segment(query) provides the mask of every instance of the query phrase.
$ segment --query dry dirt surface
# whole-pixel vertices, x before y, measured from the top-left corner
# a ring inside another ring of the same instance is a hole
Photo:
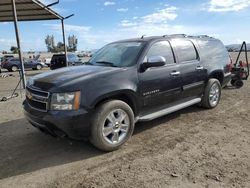
[[[107,153],[100,152],[87,142],[80,142],[64,139],[58,139],[42,134],[28,123],[23,116],[21,97],[0,104],[0,187],[28,187],[70,187],[85,188],[104,187],[108,188],[115,187],[123,188],[132,187],[181,187],[185,188],[206,187],[223,187],[227,188],[234,187],[250,187],[250,82],[246,82],[245,88],[239,89],[227,88],[223,90],[221,102],[217,108],[212,110],[205,110],[194,106],[150,122],[137,124],[133,136],[127,144],[118,151]],[[13,88],[18,78],[0,78],[0,97],[8,93],[8,89]],[[28,72],[29,76],[38,72]]]

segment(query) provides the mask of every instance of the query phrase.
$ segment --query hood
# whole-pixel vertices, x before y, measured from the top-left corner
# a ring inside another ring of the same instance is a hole
[[[37,61],[39,60],[37,59],[39,59],[41,55],[38,55],[32,60]]]
[[[27,85],[33,85],[34,87],[42,89],[47,91],[53,87],[59,88],[62,87],[69,85],[77,85],[81,82],[88,79],[93,78],[97,76],[113,73],[118,71],[118,72],[122,70],[122,68],[107,67],[101,66],[93,66],[81,65],[83,66],[68,67],[55,70],[40,74],[31,78],[28,82]]]

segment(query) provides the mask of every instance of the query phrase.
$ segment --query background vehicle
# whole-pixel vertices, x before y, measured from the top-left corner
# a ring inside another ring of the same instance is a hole
[[[17,58],[12,58],[7,60],[1,63],[3,64],[1,65],[3,69],[6,69],[11,72],[14,72],[21,68],[20,65],[21,67],[20,60]],[[26,69],[41,70],[43,67],[43,65],[37,61],[33,60],[24,60],[24,68]]]
[[[13,58],[15,57],[12,55],[4,55],[4,56],[0,58],[0,65],[1,67],[1,63],[8,60],[8,59]]]
[[[44,62],[47,67],[50,67],[51,62],[51,58],[46,58],[45,57]]]
[[[66,67],[66,62],[65,55],[63,54],[57,54],[53,55],[53,56],[51,60],[50,66],[51,70],[57,69],[60,68]],[[77,55],[73,54],[68,54],[68,60],[69,66],[77,66],[82,65],[82,61],[79,59]]]
[[[133,39],[120,41],[109,44],[99,50],[85,66],[66,68],[37,76],[28,81],[26,99],[24,103],[25,116],[37,128],[54,136],[66,136],[79,139],[86,137],[98,148],[105,151],[113,151],[122,146],[130,137],[133,133],[135,122],[140,121],[148,121],[196,104],[209,109],[215,108],[219,103],[221,96],[221,88],[230,81],[231,75],[229,67],[230,61],[229,55],[224,45],[219,40],[206,36],[166,35],[167,36]]]

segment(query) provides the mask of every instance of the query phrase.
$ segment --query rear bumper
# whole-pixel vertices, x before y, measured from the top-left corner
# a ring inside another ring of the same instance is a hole
[[[81,140],[86,138],[89,137],[90,131],[90,124],[91,114],[88,112],[82,109],[77,111],[55,111],[41,112],[34,109],[29,106],[25,100],[23,104],[24,112],[25,116],[30,123],[35,127],[44,132],[56,137],[58,136],[61,137],[68,137],[74,139]]]

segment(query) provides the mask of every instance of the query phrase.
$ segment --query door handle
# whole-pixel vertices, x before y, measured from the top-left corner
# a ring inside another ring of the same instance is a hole
[[[171,76],[179,76],[180,74],[180,72],[176,71],[175,71],[171,73]]]
[[[197,70],[203,70],[205,68],[201,66],[197,66],[196,69]]]

